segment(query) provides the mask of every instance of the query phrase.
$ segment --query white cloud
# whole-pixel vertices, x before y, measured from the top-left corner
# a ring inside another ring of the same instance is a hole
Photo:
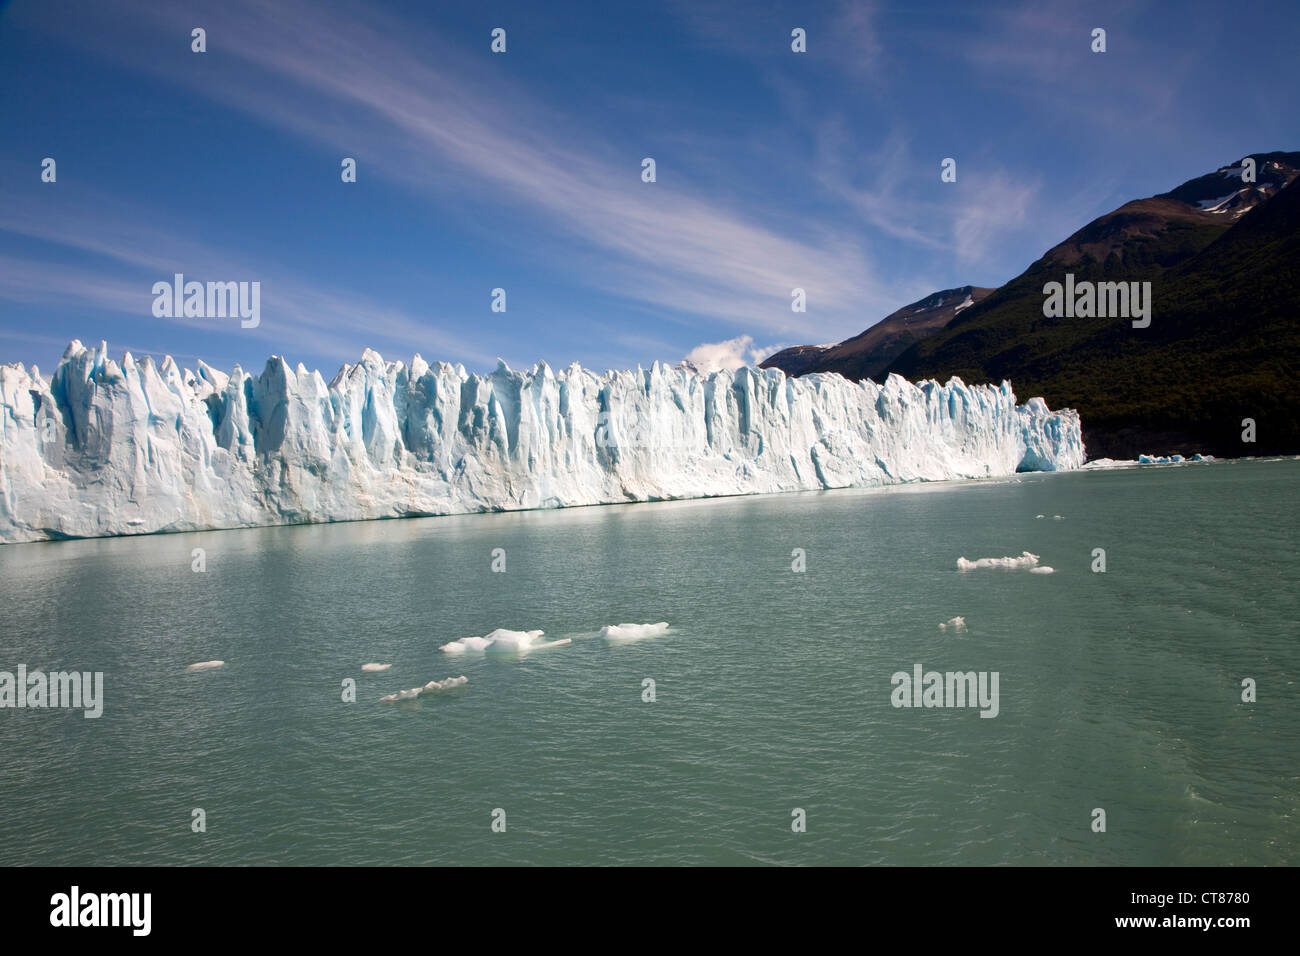
[[[952,222],[952,244],[959,261],[964,264],[986,261],[1003,236],[1013,234],[1024,228],[1031,220],[1030,213],[1039,193],[1039,182],[1022,183],[1003,173],[997,172],[982,178],[970,199],[959,204]]]
[[[733,370],[743,367],[756,365],[784,346],[755,347],[752,337],[747,334],[726,341],[698,345],[685,356],[685,360],[705,372],[724,370]]]
[[[687,183],[646,185],[639,179],[641,157],[594,133],[582,118],[567,115],[505,79],[498,67],[380,12],[325,9],[288,0],[269,5],[232,0],[210,17],[209,36],[223,36],[223,52],[241,63],[217,85],[190,64],[188,48],[148,58],[138,56],[140,41],[108,41],[95,23],[86,23],[80,34],[95,37],[95,50],[171,81],[343,155],[356,156],[361,167],[428,199],[463,204],[467,196],[540,218],[543,234],[604,254],[601,267],[578,275],[585,284],[663,309],[703,315],[774,332],[806,331],[806,318],[793,319],[788,307],[791,288],[806,288],[823,325],[864,310],[876,312],[891,300],[852,227],[811,240],[798,238]],[[189,29],[188,13],[152,4],[127,3],[133,30],[147,25],[173,36]]]
[[[310,348],[315,355],[354,362],[368,346],[404,359],[416,351],[438,358],[492,365],[492,354],[422,318],[384,303],[312,280],[259,257],[239,251],[233,253],[188,236],[183,226],[163,226],[158,211],[83,190],[77,203],[49,209],[22,196],[6,196],[0,206],[0,231],[90,254],[92,261],[83,266],[0,253],[0,300],[36,305],[56,304],[139,317],[142,322],[212,328],[208,319],[154,319],[152,285],[157,280],[170,281],[176,271],[208,279],[261,281],[264,322],[256,328],[238,331],[240,335],[272,342],[277,349]]]

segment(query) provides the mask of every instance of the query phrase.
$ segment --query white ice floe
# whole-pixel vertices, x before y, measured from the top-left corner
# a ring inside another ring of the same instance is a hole
[[[399,691],[380,698],[380,702],[389,702],[413,699],[425,692],[453,689],[468,683],[468,678],[462,675],[458,677],[450,677],[440,682],[432,680],[423,686]]]
[[[274,356],[260,373],[180,368],[173,359],[110,359],[106,343],[91,349],[74,340],[51,377],[18,364],[0,365],[0,543],[53,539],[538,508],[894,484],[1077,469],[1085,459],[1078,414],[1050,410],[1040,397],[1019,404],[1010,383],[971,386],[960,381],[850,381],[835,373],[789,378],[779,369],[742,368],[705,373],[684,365],[600,373],[581,368],[513,370],[502,363],[489,375],[471,375],[460,365],[387,362],[371,349],[328,381],[319,373]]]
[[[939,629],[946,631],[950,630],[955,631],[966,631],[967,629],[965,618],[961,616],[957,616],[944,623],[939,623]]]
[[[1138,459],[1130,460],[1118,460],[1107,458],[1096,459],[1088,462],[1083,466],[1083,470],[1101,470],[1139,467],[1143,465],[1162,465],[1196,463],[1211,463],[1215,461],[1215,456],[1196,453],[1190,459],[1180,455],[1163,456],[1144,454],[1140,455]]]
[[[492,642],[491,638],[477,637],[467,637],[441,646],[440,650],[445,653],[459,654],[469,652],[483,652]]]
[[[545,634],[543,630],[517,631],[505,629],[498,629],[483,637],[470,637],[450,642],[438,648],[443,652],[451,654],[476,653],[489,653],[522,654],[541,649],[568,645],[572,643],[571,639],[564,639],[550,642],[541,642],[540,638]]]
[[[1215,461],[1215,457],[1211,455],[1204,455],[1197,453],[1189,459],[1181,455],[1162,456],[1140,455],[1137,464],[1181,464],[1192,462],[1208,463]]]
[[[599,636],[611,642],[628,642],[650,637],[660,636],[668,631],[669,625],[666,621],[657,623],[608,625],[601,628]]]
[[[986,568],[1021,569],[1031,569],[1037,566],[1040,557],[1025,550],[1020,557],[982,558],[972,561],[960,556],[957,562],[957,568],[961,571],[967,571]]]
[[[1137,467],[1139,463],[1136,459],[1132,460],[1119,460],[1108,458],[1100,458],[1089,461],[1083,466],[1083,470],[1102,470]]]
[[[411,699],[417,697],[422,692],[422,688],[413,688],[409,690],[402,690],[392,694],[379,698],[383,702]]]
[[[1030,568],[1030,573],[1041,574],[1050,574],[1054,573],[1054,568],[1047,566],[1040,566],[1036,567]]]
[[[361,670],[364,672],[381,672],[389,670],[393,664],[367,663],[362,666]]]
[[[218,668],[224,666],[225,662],[221,660],[211,660],[192,664],[186,667],[186,671],[201,671]]]
[[[468,678],[464,676],[446,678],[442,682],[434,681],[429,682],[423,687],[423,691],[451,689],[468,683]]]

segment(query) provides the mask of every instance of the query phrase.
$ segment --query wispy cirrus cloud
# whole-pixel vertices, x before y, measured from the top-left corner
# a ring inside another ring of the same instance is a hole
[[[739,9],[727,0],[672,0],[667,5],[706,49],[761,62],[773,63],[791,53],[792,32],[796,27],[805,30],[805,49],[815,61],[829,63],[847,76],[859,78],[880,75],[885,48],[879,23],[880,5],[873,0],[843,0],[817,5],[778,2],[750,3]]]
[[[0,299],[32,305],[55,303],[86,309],[88,313],[109,312],[137,318],[146,323],[163,322],[211,329],[213,320],[185,318],[154,319],[152,284],[170,280],[178,272],[199,280],[262,282],[262,325],[238,333],[278,344],[309,342],[313,353],[353,362],[367,345],[407,355],[418,350],[486,364],[494,359],[478,345],[441,331],[424,316],[413,316],[390,305],[300,275],[262,256],[241,254],[191,238],[182,224],[169,229],[157,211],[83,189],[76,194],[78,201],[54,205],[39,203],[22,193],[5,196],[0,208],[0,233],[28,241],[29,250],[22,255],[0,254]],[[41,256],[42,246],[82,254],[76,263]]]
[[[875,313],[894,299],[851,233],[815,243],[771,228],[686,184],[647,184],[640,182],[640,155],[627,156],[569,118],[535,101],[474,58],[433,36],[413,35],[405,24],[381,13],[355,7],[328,10],[290,0],[270,5],[237,1],[225,5],[209,20],[209,41],[240,64],[214,84],[210,75],[179,67],[169,56],[140,57],[131,41],[99,44],[127,65],[146,70],[343,155],[357,155],[366,175],[377,174],[433,201],[446,198],[447,182],[479,202],[504,203],[542,220],[576,248],[591,248],[614,260],[584,277],[591,285],[670,310],[717,317],[754,327],[786,330],[799,323],[788,308],[791,288],[804,288],[821,311],[818,319]],[[188,14],[153,4],[126,2],[132,23],[176,36],[189,31]]]
[[[1081,120],[1108,131],[1141,129],[1149,136],[1153,128],[1167,125],[1178,112],[1173,108],[1192,70],[1200,69],[1201,53],[1194,49],[1170,48],[1161,33],[1141,29],[1135,24],[1149,5],[1141,2],[1097,9],[1072,3],[1031,1],[989,11],[978,27],[957,38],[950,32],[933,37],[968,63],[976,78],[1011,95],[1032,102],[1046,115],[1074,124]],[[1106,29],[1107,52],[1098,54],[1091,51],[1093,29]]]
[[[863,219],[882,234],[931,250],[936,255],[951,251],[959,265],[974,265],[988,260],[1006,236],[1019,231],[1042,211],[1038,208],[1042,186],[1041,179],[1016,177],[994,162],[979,158],[960,161],[958,183],[944,184],[939,179],[941,156],[919,157],[900,134],[891,134],[876,151],[851,163],[844,157],[853,155],[841,124],[828,121],[821,126],[816,176],[824,188],[850,205]]]
[[[940,15],[896,4],[840,2],[813,9],[778,2],[744,7],[704,3],[588,21],[571,36],[546,32],[546,18],[525,7],[501,10],[511,29],[511,54],[489,54],[486,28],[453,10],[377,9],[361,3],[233,0],[202,12],[209,53],[192,56],[187,40],[197,14],[190,4],[118,0],[95,5],[46,0],[14,5],[5,20],[87,53],[83,76],[117,90],[119,99],[169,124],[159,166],[173,187],[172,200],[136,179],[134,209],[99,202],[58,222],[0,196],[0,219],[34,243],[9,257],[39,260],[43,243],[73,250],[64,291],[121,305],[120,268],[150,274],[173,259],[190,274],[202,260],[224,276],[273,276],[281,324],[258,333],[286,348],[294,335],[340,356],[355,354],[357,341],[400,350],[431,349],[471,361],[485,352],[627,362],[679,355],[694,342],[748,333],[760,340],[823,341],[848,335],[936,288],[961,282],[997,283],[1087,220],[1131,196],[1132,170],[1086,169],[1038,132],[1125,107],[1130,82],[1138,105],[1160,104],[1170,85],[1155,74],[1180,62],[1176,51],[1155,65],[1141,63],[1130,14],[1106,15],[1116,56],[1087,55],[1088,15],[1066,7],[945,8]],[[511,286],[512,314],[481,321],[479,292],[495,285]],[[362,185],[328,193],[342,155],[358,158]],[[38,115],[15,161],[26,165],[52,132]],[[123,121],[126,162],[138,161],[151,131]],[[187,200],[220,221],[226,200],[232,219],[195,230],[183,220]],[[208,145],[249,179],[249,195],[204,151]],[[795,24],[809,29],[809,54],[791,54],[788,33]],[[940,184],[938,162],[947,154],[959,160],[959,182]],[[659,183],[641,182],[640,159],[660,153]],[[10,296],[40,297],[39,286],[13,274]],[[808,313],[789,308],[793,288],[807,291]],[[576,60],[554,80],[538,66]],[[377,240],[371,248],[351,250],[352,233]],[[624,83],[623,51],[635,58],[634,78]],[[1071,85],[1096,81],[1081,105]],[[277,203],[275,182],[300,177]],[[246,240],[231,224],[252,212]]]

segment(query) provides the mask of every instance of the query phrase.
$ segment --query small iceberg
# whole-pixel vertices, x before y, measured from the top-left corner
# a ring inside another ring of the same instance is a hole
[[[950,630],[955,631],[966,631],[967,629],[965,618],[961,616],[957,616],[944,623],[938,625],[940,630],[946,631]]]
[[[383,702],[396,701],[410,699],[417,697],[422,692],[422,688],[414,688],[409,690],[404,690],[379,698]]]
[[[186,671],[195,672],[218,668],[224,666],[225,662],[221,660],[211,660],[192,664],[186,667]]]
[[[1198,453],[1190,459],[1185,458],[1182,455],[1176,454],[1169,456],[1156,456],[1145,454],[1139,455],[1138,463],[1143,465],[1154,464],[1182,464],[1190,461],[1197,462],[1208,462],[1214,460],[1213,456],[1204,456]]]
[[[492,642],[489,638],[479,637],[467,637],[441,646],[440,650],[445,653],[483,652]]]
[[[380,697],[380,702],[390,702],[413,699],[425,692],[447,690],[462,686],[468,683],[468,678],[462,675],[458,677],[450,677],[440,682],[432,680],[421,687],[413,688]]]
[[[386,671],[392,667],[392,664],[367,663],[362,665],[361,671],[366,672],[381,672]]]
[[[1022,569],[1031,569],[1037,567],[1040,557],[1025,550],[1020,557],[982,558],[972,561],[960,556],[957,562],[957,568],[961,571],[967,571],[985,568]]]
[[[430,681],[421,689],[425,691],[438,690],[448,690],[468,683],[468,678],[463,675],[458,677],[451,677],[447,678],[441,682],[435,681]]]
[[[608,625],[601,628],[599,636],[610,642],[629,642],[662,635],[668,631],[669,625],[666,621],[657,623]]]
[[[571,644],[572,640],[568,638],[550,642],[541,642],[540,638],[544,635],[544,630],[518,631],[498,629],[483,637],[470,637],[450,642],[438,648],[443,652],[450,654],[478,653],[523,654],[537,650]]]

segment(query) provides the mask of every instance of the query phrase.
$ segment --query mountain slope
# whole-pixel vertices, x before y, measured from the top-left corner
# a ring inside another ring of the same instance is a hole
[[[837,344],[825,346],[797,346],[777,352],[760,364],[764,368],[780,368],[789,375],[799,375],[814,371],[833,371],[852,379],[870,378],[879,380],[892,361],[914,343],[944,328],[957,314],[981,301],[995,290],[986,288],[967,286],[940,291],[900,309],[858,335]]]
[[[905,350],[949,325],[966,309],[960,320],[966,323],[1002,304],[1041,293],[1041,285],[1059,274],[1059,266],[1071,267],[1077,278],[1107,278],[1119,273],[1150,279],[1204,249],[1253,208],[1277,195],[1300,171],[1300,153],[1275,152],[1255,155],[1255,182],[1242,183],[1244,160],[1187,182],[1165,194],[1130,202],[1090,223],[1050,250],[1021,276],[997,290],[969,286],[937,292],[894,313],[857,336],[836,344],[795,346],[771,355],[761,367],[777,367],[791,375],[835,371],[849,378],[882,378]]]
[[[1128,204],[1084,227],[987,299],[954,318],[945,329],[910,347],[887,368],[910,378],[960,376],[967,381],[1012,379],[1020,395],[1042,395],[1052,405],[1078,408],[1084,423],[1084,437],[1091,457],[1132,457],[1138,453],[1206,452],[1232,456],[1300,451],[1300,422],[1294,388],[1295,365],[1300,354],[1300,187],[1295,182],[1300,153],[1254,154],[1261,174],[1254,186],[1232,179],[1232,166],[1191,181],[1166,194]],[[1152,282],[1152,326],[1136,330],[1123,318],[1048,318],[1043,315],[1044,283],[1063,281],[1067,271],[1081,280]],[[1242,443],[1242,419],[1257,420],[1257,444]]]

